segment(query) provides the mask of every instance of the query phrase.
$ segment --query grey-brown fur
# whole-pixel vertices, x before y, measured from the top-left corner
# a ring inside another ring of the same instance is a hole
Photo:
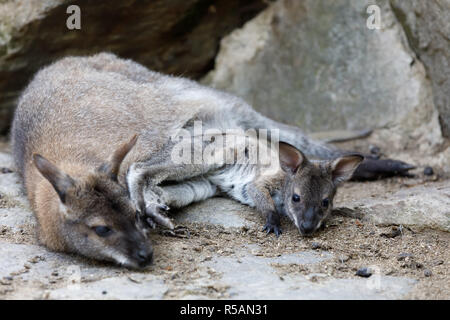
[[[164,214],[161,208],[167,205],[171,207],[183,207],[190,203],[212,197],[220,191],[240,202],[254,207],[266,217],[265,231],[281,234],[280,215],[287,215],[304,235],[309,234],[317,230],[330,213],[336,189],[342,182],[350,179],[354,171],[363,159],[361,155],[349,155],[340,157],[334,160],[310,161],[297,148],[285,143],[280,143],[275,166],[271,166],[251,163],[245,155],[235,158],[235,163],[229,164],[219,161],[209,164],[175,164],[170,155],[171,147],[165,147],[148,161],[131,164],[128,183],[133,201],[152,218],[159,219],[159,214]],[[157,223],[171,227],[170,223],[161,219]],[[293,195],[298,195],[300,199],[297,204],[292,201]],[[330,203],[326,206],[322,205],[324,200]],[[236,149],[241,146],[233,145]],[[168,181],[171,185],[165,186]]]
[[[190,80],[159,74],[129,60],[123,60],[112,54],[102,53],[89,57],[67,57],[39,71],[20,97],[12,128],[13,151],[17,166],[23,176],[29,199],[40,223],[42,239],[45,244],[56,250],[72,250],[88,256],[98,256],[98,250],[84,252],[74,245],[84,233],[75,231],[63,236],[61,226],[66,220],[60,206],[61,199],[32,161],[33,154],[39,154],[52,163],[62,172],[73,178],[86,195],[92,190],[93,181],[110,181],[107,190],[120,188],[121,198],[128,209],[115,210],[127,212],[124,216],[129,221],[133,221],[132,210],[137,209],[149,216],[148,223],[152,226],[157,223],[172,227],[170,220],[164,215],[164,201],[178,207],[210,197],[228,186],[214,184],[210,178],[225,168],[221,166],[191,165],[174,167],[166,162],[170,149],[170,138],[180,129],[190,127],[195,120],[201,120],[206,127],[224,130],[231,128],[280,129],[280,140],[288,143],[300,150],[306,155],[322,159],[332,159],[344,155],[342,151],[309,139],[298,128],[273,121],[256,112],[241,99],[226,93],[202,86]],[[295,173],[280,170],[270,178],[261,176],[261,170],[256,169],[255,179],[241,191],[249,199],[257,200],[256,208],[266,214],[268,220],[267,229],[274,232],[277,227],[276,207],[287,202],[293,187],[301,183],[301,189],[309,190],[302,208],[292,209],[289,214],[293,220],[303,219],[308,207],[317,207],[318,196],[310,186],[317,184],[316,170],[320,170],[330,181],[333,168],[337,164],[331,160],[320,164],[304,161],[307,157],[302,156],[302,169]],[[137,134],[139,138],[120,166],[117,183],[104,173],[105,163],[133,134]],[[102,201],[87,200],[82,198],[77,210],[80,214],[90,206]],[[169,178],[179,184],[163,187],[157,185]],[[132,201],[128,203],[123,197],[126,184]],[[100,215],[104,216],[109,209],[104,209]],[[361,159],[352,158],[355,164]],[[106,200],[105,208],[111,204]],[[137,226],[135,232],[142,232]],[[105,194],[102,199],[110,199]]]

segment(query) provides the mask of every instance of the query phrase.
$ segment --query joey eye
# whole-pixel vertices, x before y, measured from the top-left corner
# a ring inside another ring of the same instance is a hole
[[[325,209],[326,208],[329,206],[329,200],[330,199],[326,198],[322,200],[322,205]]]
[[[300,200],[300,196],[297,194],[293,194],[292,199],[293,202],[299,202]]]
[[[93,227],[93,228],[97,235],[101,237],[105,237],[109,236],[112,232],[112,231],[109,227],[105,226],[95,226],[97,227]]]

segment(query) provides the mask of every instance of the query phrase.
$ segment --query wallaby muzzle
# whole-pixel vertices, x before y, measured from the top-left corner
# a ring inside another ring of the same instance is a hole
[[[310,235],[319,227],[321,214],[322,209],[319,207],[312,206],[307,209],[304,214],[300,224],[298,227],[301,234],[304,235]]]
[[[134,254],[134,259],[137,261],[139,268],[144,268],[152,264],[153,260],[153,249],[149,246],[141,246],[143,247],[137,249]]]

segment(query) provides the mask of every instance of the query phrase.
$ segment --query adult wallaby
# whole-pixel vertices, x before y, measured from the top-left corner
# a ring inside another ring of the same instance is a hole
[[[154,227],[156,222],[173,229],[173,225],[165,213],[169,206],[179,207],[214,196],[220,190],[234,199],[255,207],[267,217],[266,230],[280,234],[279,214],[286,213],[303,234],[309,234],[318,228],[331,209],[336,187],[355,173],[357,177],[367,178],[392,174],[404,174],[413,167],[398,161],[367,159],[358,167],[363,159],[361,155],[351,154],[309,139],[298,128],[273,121],[256,112],[243,100],[229,94],[206,87],[186,79],[168,76],[153,72],[134,62],[121,59],[112,54],[102,53],[89,57],[67,57],[39,71],[20,98],[12,128],[12,141],[15,160],[24,180],[29,199],[39,221],[42,241],[52,249],[74,251],[87,256],[102,259],[111,259],[126,265],[144,265],[151,259],[151,249],[145,237],[143,225]],[[266,167],[248,163],[245,151],[241,164],[217,163],[175,163],[171,157],[176,143],[172,138],[182,131],[194,132],[195,122],[200,120],[206,129],[213,128],[224,131],[228,129],[269,129],[269,134],[279,128],[279,165],[269,172]],[[137,138],[121,146],[133,133],[139,134]],[[310,161],[307,156],[326,160]]]
[[[41,137],[28,130],[33,128],[33,123],[21,121],[31,120],[32,112],[28,115],[18,112],[14,128],[15,146],[23,142],[22,151],[15,149],[16,152],[22,152],[23,157],[17,161],[21,167],[29,200],[38,220],[40,241],[51,249],[59,251],[74,252],[95,259],[115,262],[121,265],[134,268],[142,268],[151,264],[153,257],[153,249],[147,238],[146,230],[136,213],[136,209],[129,199],[126,189],[117,182],[117,174],[120,164],[136,140],[136,136],[129,142],[118,148],[112,155],[109,160],[104,162],[94,153],[80,149],[62,136],[51,133],[51,128],[39,127],[47,136]],[[48,138],[60,140],[50,145]],[[45,153],[51,161],[40,155]],[[67,147],[59,148],[63,142]],[[28,123],[29,127],[22,127]]]

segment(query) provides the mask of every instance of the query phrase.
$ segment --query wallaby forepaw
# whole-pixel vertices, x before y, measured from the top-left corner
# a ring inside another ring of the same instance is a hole
[[[170,209],[167,205],[163,204],[157,204],[159,203],[153,204],[152,202],[151,204],[147,204],[145,210],[145,214],[147,218],[153,221],[157,224],[161,225],[169,229],[173,230],[174,226],[171,220],[166,214]]]
[[[278,237],[282,234],[282,230],[281,230],[280,226],[269,223],[266,223],[263,228],[262,231],[264,231],[268,234],[272,233],[272,232]]]

